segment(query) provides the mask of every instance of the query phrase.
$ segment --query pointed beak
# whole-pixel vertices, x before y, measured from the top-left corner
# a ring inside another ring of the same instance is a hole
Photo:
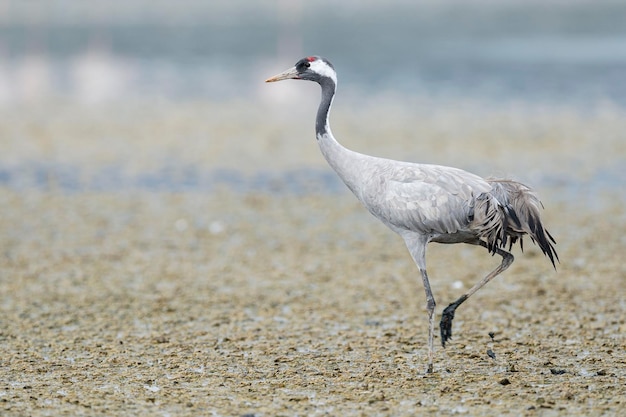
[[[269,78],[264,81],[267,82],[274,82],[283,80],[288,79],[298,79],[300,78],[298,73],[295,67],[293,67],[281,73]]]

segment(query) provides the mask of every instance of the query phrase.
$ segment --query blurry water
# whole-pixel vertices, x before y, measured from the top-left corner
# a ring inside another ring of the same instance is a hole
[[[499,101],[534,100],[590,106],[603,99],[626,105],[626,3],[617,1],[471,1],[411,2],[399,0],[384,2],[307,2],[296,0],[271,1],[151,2],[135,0],[109,6],[85,6],[83,2],[67,0],[29,6],[29,2],[9,1],[0,20],[0,101],[9,102],[52,96],[68,96],[88,101],[118,99],[126,96],[219,99],[256,96],[263,79],[307,54],[321,54],[331,59],[339,70],[342,85],[369,95],[386,91],[425,97],[458,96]]]
[[[378,96],[488,103],[495,108],[518,102],[548,110],[574,107],[587,112],[606,102],[622,110],[626,107],[626,2],[608,0],[542,1],[405,1],[329,1],[309,2],[294,0],[156,2],[145,0],[93,4],[80,1],[28,2],[9,0],[0,7],[0,108],[64,101],[78,105],[164,99],[174,103],[198,100],[214,102],[243,99],[258,107],[282,94],[279,88],[268,89],[262,81],[307,54],[321,54],[332,60],[339,72],[342,94],[358,106],[360,96],[375,100]],[[0,184],[21,188],[51,188],[69,191],[131,189],[170,190],[229,188],[243,190],[300,192],[344,190],[331,171],[302,168],[249,174],[220,167],[187,167],[171,162],[157,168],[128,175],[116,162],[90,170],[88,160],[78,166],[40,158],[10,161],[0,157]],[[592,176],[588,181],[620,186],[626,173],[619,162]],[[546,185],[562,183],[563,179],[547,176],[536,179]]]
[[[121,167],[114,165],[95,169],[56,163],[28,162],[18,166],[0,167],[0,185],[17,190],[42,190],[66,193],[97,192],[119,192],[130,193],[138,191],[167,192],[190,192],[210,195],[222,190],[228,190],[240,193],[263,193],[282,195],[333,194],[346,194],[348,189],[329,167],[321,168],[305,167],[297,169],[255,171],[251,174],[234,169],[186,166],[172,161],[157,169],[131,174]],[[554,203],[561,201],[575,201],[580,205],[591,207],[606,202],[602,199],[594,201],[598,196],[612,195],[611,200],[626,202],[624,183],[626,176],[626,164],[604,166],[586,179],[552,174],[548,171],[542,175],[533,177],[532,188],[547,190],[558,190],[557,194],[550,192],[550,200]]]

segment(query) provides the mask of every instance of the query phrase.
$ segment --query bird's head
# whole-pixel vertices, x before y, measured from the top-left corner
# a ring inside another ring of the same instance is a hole
[[[336,86],[337,79],[336,73],[332,64],[324,58],[316,56],[309,56],[298,61],[295,66],[281,73],[267,79],[265,82],[274,82],[289,79],[305,80],[314,81],[320,83],[326,79],[331,79]]]

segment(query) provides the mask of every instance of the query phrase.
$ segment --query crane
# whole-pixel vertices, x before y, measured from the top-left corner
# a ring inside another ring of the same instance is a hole
[[[482,287],[509,267],[515,258],[509,251],[518,240],[523,251],[523,236],[527,234],[548,258],[555,269],[558,256],[553,245],[557,243],[544,227],[540,215],[541,202],[530,188],[516,181],[505,179],[483,178],[463,170],[445,166],[404,162],[366,155],[345,148],[335,138],[330,129],[329,114],[337,86],[337,75],[333,65],[327,59],[317,56],[309,56],[298,61],[295,66],[266,80],[272,82],[290,79],[314,81],[321,86],[321,101],[317,112],[315,128],[318,145],[328,163],[368,211],[403,238],[411,256],[420,272],[426,295],[426,306],[429,324],[427,373],[433,373],[435,308],[436,304],[431,288],[426,266],[426,247],[429,242],[448,244],[463,243],[482,246],[493,255],[498,254],[502,259],[500,264],[459,298],[444,309],[440,322],[440,332],[442,347],[452,336],[452,323],[457,308]]]

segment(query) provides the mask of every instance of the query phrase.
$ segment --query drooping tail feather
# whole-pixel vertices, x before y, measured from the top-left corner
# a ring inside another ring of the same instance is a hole
[[[532,241],[538,245],[542,251],[550,260],[552,264],[556,269],[555,262],[560,261],[553,245],[557,242],[544,227],[541,218],[539,209],[544,207],[532,189],[522,184],[513,180],[487,179],[493,187],[490,193],[501,205],[501,222],[500,237],[491,244],[496,244],[502,247],[506,245],[508,236],[509,240],[509,249],[519,240],[521,249],[523,250],[522,237],[527,233]]]

